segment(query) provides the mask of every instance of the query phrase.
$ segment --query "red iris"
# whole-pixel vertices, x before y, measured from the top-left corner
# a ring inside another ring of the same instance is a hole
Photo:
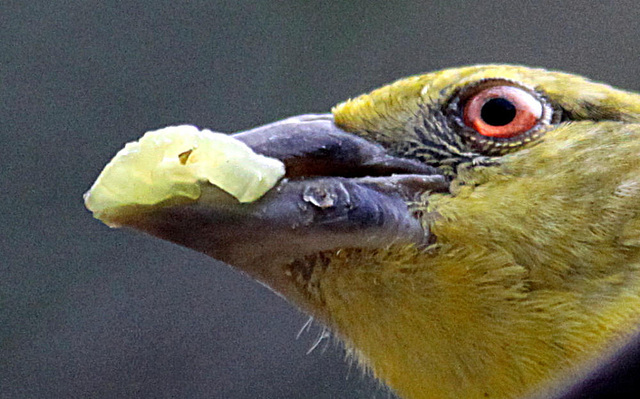
[[[539,100],[527,91],[513,86],[502,85],[490,87],[480,91],[468,99],[464,107],[464,123],[483,136],[499,138],[511,138],[527,132],[539,122],[543,112],[543,107]]]

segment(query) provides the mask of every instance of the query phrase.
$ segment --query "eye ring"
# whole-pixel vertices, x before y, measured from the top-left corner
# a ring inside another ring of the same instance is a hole
[[[494,86],[482,90],[470,97],[466,102],[463,109],[463,119],[465,124],[481,135],[494,138],[512,138],[526,132],[535,127],[543,115],[543,105],[539,100],[525,90],[512,86]]]
[[[560,120],[561,113],[555,110],[543,94],[518,82],[505,79],[496,78],[477,81],[467,85],[455,93],[446,108],[446,113],[453,123],[455,129],[463,141],[471,150],[479,152],[485,155],[501,155],[516,150],[522,146],[539,138],[547,131],[546,127]]]

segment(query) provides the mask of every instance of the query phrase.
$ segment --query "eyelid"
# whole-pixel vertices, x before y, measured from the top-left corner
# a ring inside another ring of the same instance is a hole
[[[501,78],[490,78],[469,83],[454,92],[444,109],[445,116],[451,121],[451,127],[460,138],[467,150],[488,156],[499,156],[517,150],[526,144],[537,140],[544,135],[547,125],[560,122],[562,114],[561,110],[555,108],[544,93],[523,83]],[[522,134],[511,137],[504,137],[485,135],[479,133],[465,122],[463,110],[472,97],[485,90],[499,86],[508,87],[523,91],[540,103],[542,113],[537,123],[530,129]]]

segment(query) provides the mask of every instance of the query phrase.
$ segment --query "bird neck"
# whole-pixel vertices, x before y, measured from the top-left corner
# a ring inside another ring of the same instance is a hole
[[[578,293],[567,290],[530,289],[530,273],[526,268],[517,264],[508,252],[479,245],[469,245],[465,248],[439,248],[426,256],[404,248],[404,258],[395,251],[374,256],[365,253],[351,254],[349,264],[334,263],[326,272],[322,293],[333,327],[350,347],[359,349],[355,353],[361,363],[405,398],[504,398],[519,397],[540,388],[544,381],[567,380],[592,360],[594,351],[600,355],[611,349],[607,343],[620,341],[639,317],[640,299],[635,295],[619,296],[614,300],[598,304]],[[367,267],[353,270],[354,258]],[[410,266],[430,264],[428,269]],[[442,258],[442,250],[450,253]],[[351,271],[338,270],[343,266]],[[635,281],[636,292],[640,283]]]

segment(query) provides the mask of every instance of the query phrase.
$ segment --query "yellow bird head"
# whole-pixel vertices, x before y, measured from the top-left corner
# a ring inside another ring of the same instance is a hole
[[[640,323],[640,96],[569,74],[516,66],[492,65],[451,69],[407,78],[336,106],[331,115],[308,115],[289,119],[231,136],[259,154],[282,161],[286,175],[258,200],[242,203],[210,181],[194,180],[198,190],[190,199],[176,194],[157,203],[140,205],[136,200],[110,210],[103,219],[112,224],[130,226],[208,254],[237,267],[265,283],[329,326],[363,364],[404,398],[514,398],[543,395],[577,380],[626,342]],[[189,158],[192,148],[180,153],[180,162]]]

